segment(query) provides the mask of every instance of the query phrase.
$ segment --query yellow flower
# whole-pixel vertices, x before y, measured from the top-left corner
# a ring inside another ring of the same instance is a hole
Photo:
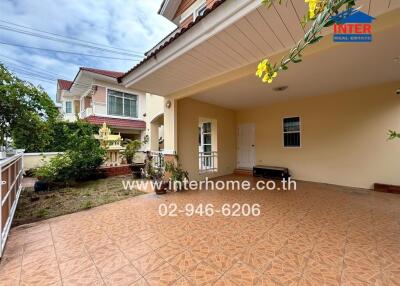
[[[270,73],[266,73],[262,80],[264,84],[265,83],[272,83],[274,77],[275,78],[277,76],[277,72],[275,72],[271,75]]]
[[[257,76],[261,78],[264,72],[267,71],[268,67],[267,66],[268,60],[267,59],[263,60],[263,61],[259,63],[257,70],[256,75]]]
[[[304,0],[306,1],[304,2],[309,4],[309,18],[311,19],[315,18],[318,13],[321,12],[319,8],[318,10],[319,3],[320,5],[321,0]]]

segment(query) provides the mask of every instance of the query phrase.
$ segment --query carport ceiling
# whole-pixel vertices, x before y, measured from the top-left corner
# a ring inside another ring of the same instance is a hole
[[[400,42],[397,35],[400,35],[400,28],[398,26],[375,35],[372,43],[351,44],[347,43],[338,45],[323,52],[314,54],[304,59],[303,63],[291,65],[288,71],[280,73],[272,84],[264,84],[253,75],[229,83],[191,96],[195,99],[232,109],[238,109],[262,105],[298,97],[314,96],[348,90],[389,82],[400,81],[400,62],[393,60],[400,55]],[[280,86],[289,86],[286,90],[278,92],[272,90]]]

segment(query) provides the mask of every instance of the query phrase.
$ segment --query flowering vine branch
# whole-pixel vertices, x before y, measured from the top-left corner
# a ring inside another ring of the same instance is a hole
[[[302,53],[307,46],[317,43],[323,38],[321,31],[325,28],[333,25],[335,20],[332,20],[332,16],[338,14],[340,9],[345,6],[349,9],[355,5],[355,0],[305,0],[309,7],[307,15],[304,16],[303,23],[312,22],[311,28],[307,31],[302,39],[298,41],[296,45],[290,50],[288,55],[283,57],[279,63],[272,64],[268,59],[265,59],[259,63],[257,70],[256,75],[261,78],[263,82],[271,83],[281,70],[282,71],[287,70],[289,63],[298,63],[302,61]],[[276,2],[282,5],[283,0],[261,0],[268,8]]]
[[[390,130],[389,133],[389,140],[400,139],[400,133],[396,132],[397,131]]]

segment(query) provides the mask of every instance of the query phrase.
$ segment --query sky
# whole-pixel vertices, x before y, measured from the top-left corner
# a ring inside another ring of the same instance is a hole
[[[56,79],[61,78],[69,80],[73,79],[81,66],[125,72],[135,65],[145,52],[149,50],[175,28],[175,25],[157,13],[162,0],[15,0],[0,0],[0,61],[21,78],[43,87],[54,101],[56,92]],[[58,50],[91,55],[111,57],[116,59],[103,58],[72,54],[54,52],[49,50]],[[79,39],[79,42],[59,37],[54,34]],[[26,47],[35,47],[47,50],[31,49]],[[113,53],[104,51],[104,49],[117,51]],[[39,37],[26,34],[39,34]],[[47,39],[56,37],[57,41]],[[52,33],[47,34],[38,30]]]

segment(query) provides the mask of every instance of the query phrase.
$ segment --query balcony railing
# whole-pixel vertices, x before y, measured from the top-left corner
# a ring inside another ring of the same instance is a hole
[[[199,152],[199,171],[200,173],[211,172],[216,172],[217,170],[217,155],[218,155],[216,151],[211,151],[213,152]]]
[[[93,108],[90,107],[85,109],[79,113],[79,118],[82,119],[83,119],[91,115],[93,115],[94,111],[93,113]]]
[[[5,159],[0,160],[0,181],[1,185],[0,194],[0,256],[1,258],[12,222],[12,221],[17,205],[20,193],[22,189],[23,158],[23,153],[21,153]]]

